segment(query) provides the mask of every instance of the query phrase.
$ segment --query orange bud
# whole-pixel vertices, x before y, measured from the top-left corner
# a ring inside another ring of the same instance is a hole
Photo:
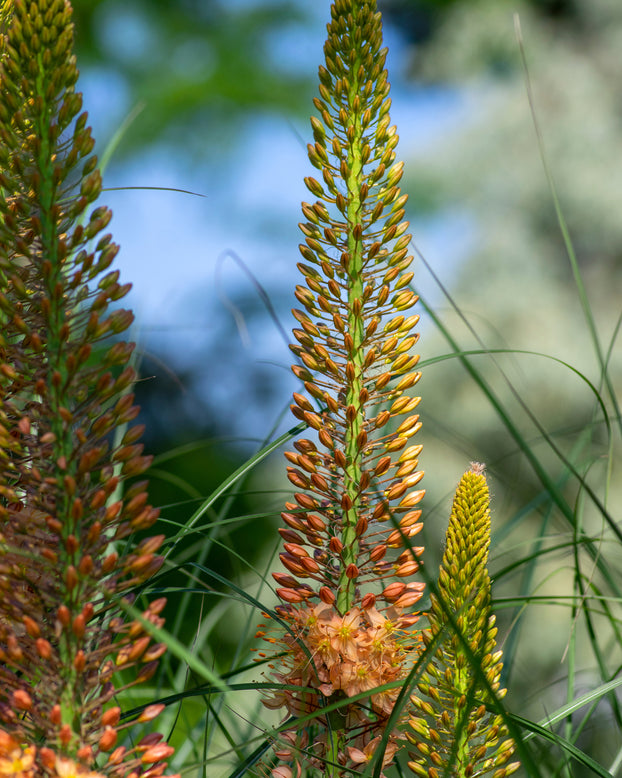
[[[78,758],[82,763],[91,764],[94,758],[93,749],[91,745],[85,745],[78,749],[76,754]]]
[[[324,477],[317,473],[313,473],[310,479],[312,484],[319,490],[327,493],[330,491],[328,483]]]
[[[333,535],[329,542],[329,546],[330,550],[334,553],[340,553],[343,549],[343,544],[340,539]]]
[[[300,594],[297,590],[289,588],[280,588],[276,590],[277,596],[281,599],[286,602],[292,603],[296,603],[303,602],[305,598]]]
[[[302,531],[306,530],[305,529],[305,525],[300,517],[295,514],[288,512],[282,512],[281,517],[286,524],[294,529]]]
[[[406,491],[408,487],[407,483],[404,481],[399,481],[391,486],[385,494],[388,500],[393,500],[398,498],[402,496]]]
[[[73,665],[76,670],[80,673],[84,670],[86,663],[86,657],[84,651],[81,649],[77,651],[73,661]]]
[[[152,720],[158,716],[165,708],[165,704],[153,704],[146,707],[140,715],[137,720],[139,722],[147,722]]]
[[[386,554],[387,550],[387,546],[384,544],[380,544],[375,546],[370,553],[370,559],[375,562],[380,561]]]
[[[66,748],[69,744],[72,737],[72,733],[71,728],[69,724],[65,724],[60,727],[59,733],[59,739],[62,745]]]
[[[105,729],[99,740],[98,744],[101,751],[108,751],[112,749],[116,744],[118,735],[116,730],[112,727],[108,726]]]
[[[324,521],[318,516],[311,513],[307,515],[307,524],[314,530],[318,532],[322,532],[326,529],[326,525]]]
[[[78,614],[74,619],[72,625],[72,630],[75,636],[80,639],[84,636],[85,630],[85,619],[82,614]]]
[[[392,452],[398,451],[406,445],[408,438],[400,436],[391,439],[385,446],[386,450]]]
[[[384,599],[390,602],[395,601],[406,589],[406,584],[399,582],[394,582],[385,587],[382,593]]]
[[[117,501],[107,507],[104,517],[104,521],[107,523],[115,519],[118,515],[122,507],[122,501]]]
[[[144,763],[153,763],[170,757],[174,752],[174,748],[164,743],[158,743],[150,748],[142,755],[141,760]]]
[[[57,615],[58,619],[62,625],[62,626],[66,627],[69,625],[71,617],[70,611],[66,605],[60,605],[57,610]]]
[[[285,554],[280,554],[279,557],[283,565],[292,573],[299,575],[304,573],[304,569],[298,560],[295,558]]]
[[[334,443],[332,439],[326,430],[323,428],[318,430],[318,437],[321,443],[327,448],[333,449]]]
[[[129,648],[129,650],[126,661],[133,662],[140,658],[145,652],[151,641],[151,637],[147,635],[134,641]]]
[[[287,476],[289,480],[292,484],[298,488],[306,489],[309,485],[309,480],[299,471],[295,469],[287,467]]]
[[[378,520],[386,520],[386,515],[389,509],[389,504],[385,502],[381,502],[376,505],[371,518]]]
[[[73,502],[71,508],[71,512],[72,518],[76,521],[80,520],[83,514],[83,502],[81,498],[76,498]]]
[[[296,455],[296,463],[305,470],[310,473],[316,472],[316,467],[310,457],[305,454]]]
[[[50,712],[50,720],[53,724],[57,725],[61,723],[61,719],[62,715],[61,708],[59,704],[55,704],[52,708]]]
[[[102,725],[105,727],[112,726],[116,726],[120,719],[121,711],[120,707],[116,706],[109,709],[103,713],[101,720]]]
[[[96,543],[100,536],[102,527],[101,522],[95,520],[89,529],[87,537],[87,543]],[[103,494],[105,500],[105,494],[102,489],[98,493]],[[93,505],[94,499],[91,504],[91,507],[95,507]]]
[[[287,587],[294,587],[297,585],[297,581],[292,576],[281,573],[272,573],[272,576],[278,584]]]
[[[110,754],[106,763],[115,765],[119,764],[123,761],[126,751],[127,750],[125,746],[119,746]]]
[[[166,652],[167,648],[166,643],[157,643],[147,649],[142,658],[142,662],[150,662],[158,659]]]
[[[153,601],[148,607],[148,612],[152,614],[158,614],[162,612],[167,603],[166,597],[160,597]]]
[[[307,557],[308,553],[303,547],[295,543],[284,543],[284,547],[287,552],[292,555],[296,557]]]
[[[52,647],[50,643],[46,640],[42,638],[38,638],[35,643],[36,648],[37,652],[41,658],[47,660],[51,658],[52,654]]]
[[[118,560],[118,556],[117,552],[113,552],[104,558],[102,565],[102,572],[105,574],[109,574],[116,567]]]
[[[319,594],[321,601],[327,604],[332,605],[336,602],[336,598],[333,592],[326,586],[322,586],[320,589]]]
[[[105,504],[107,497],[106,492],[102,489],[98,489],[91,500],[91,508],[95,510],[101,508]]]
[[[53,750],[48,747],[43,746],[38,751],[38,756],[43,766],[49,770],[53,770],[55,771],[57,755]]]
[[[401,501],[399,504],[399,508],[408,508],[412,507],[421,501],[421,500],[425,494],[425,490],[416,490],[418,491],[411,492],[405,497]]]
[[[397,567],[395,571],[395,575],[399,577],[407,577],[415,573],[419,568],[419,564],[414,561],[407,561]]]
[[[317,562],[313,558],[309,557],[305,557],[300,559],[300,563],[307,572],[314,573],[318,572],[320,568]]]
[[[157,670],[158,665],[158,661],[152,661],[147,664],[139,670],[136,679],[136,683],[143,683],[151,679]]]
[[[24,615],[22,618],[22,622],[27,632],[30,636],[35,638],[40,636],[40,628],[38,623],[32,618],[30,616]]]
[[[83,556],[79,564],[78,569],[81,576],[88,576],[93,571],[94,567],[92,556],[89,554]]]
[[[319,507],[317,501],[313,498],[306,494],[302,493],[296,493],[295,498],[299,505],[303,508],[309,510],[314,510]]]
[[[422,596],[421,592],[407,591],[395,601],[395,606],[399,608],[408,608],[418,601]]]
[[[78,577],[76,569],[73,565],[69,565],[66,569],[65,574],[65,583],[68,590],[71,591],[74,589],[78,582]]]
[[[9,753],[19,748],[19,743],[10,735],[4,730],[0,728],[0,754],[4,755]]]
[[[14,707],[20,710],[29,711],[32,707],[33,702],[29,694],[25,691],[21,689],[18,689],[13,692],[12,697],[12,703]]]
[[[361,602],[361,607],[365,610],[375,606],[376,601],[376,597],[373,593],[369,592],[365,594]]]
[[[148,494],[144,491],[134,496],[125,507],[126,514],[130,514],[137,513],[145,506],[148,499]]]
[[[341,507],[343,511],[348,511],[352,509],[353,505],[352,498],[347,494],[343,494],[341,500]]]

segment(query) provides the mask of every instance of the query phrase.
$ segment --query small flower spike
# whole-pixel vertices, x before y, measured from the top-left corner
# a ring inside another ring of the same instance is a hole
[[[115,340],[132,322],[132,312],[113,306],[127,294],[130,285],[119,283],[119,272],[109,269],[118,249],[105,231],[112,214],[105,206],[92,207],[101,192],[101,179],[81,95],[74,90],[78,75],[72,50],[73,38],[72,10],[68,0],[5,0],[0,5],[0,775],[35,776],[132,776],[161,774],[172,751],[157,734],[123,746],[117,741],[126,726],[114,699],[116,692],[152,676],[165,646],[153,644],[141,621],[127,621],[119,604],[133,602],[132,588],[149,578],[163,563],[157,553],[164,536],[151,537],[130,545],[129,536],[152,527],[159,513],[148,504],[144,481],[137,480],[119,496],[120,481],[142,474],[150,464],[139,443],[142,426],[129,426],[139,413],[130,390],[136,376],[129,362],[134,345]],[[149,604],[142,616],[151,624],[162,626],[163,598]],[[115,672],[133,668],[137,674],[123,672],[123,688],[112,684]]]
[[[488,775],[492,778],[504,778],[517,770],[520,763],[509,761],[514,751],[514,744],[500,715],[487,712],[494,703],[490,689],[499,700],[506,692],[498,687],[502,668],[501,651],[496,651],[495,617],[490,614],[490,580],[486,565],[490,540],[489,493],[482,465],[474,463],[460,481],[455,495],[438,582],[439,598],[433,596],[429,617],[430,628],[422,633],[424,645],[437,644],[433,657],[418,686],[418,695],[412,697],[413,712],[409,719],[410,730],[406,737],[415,748],[408,766],[417,777],[432,778],[448,775],[458,778],[477,778]],[[450,613],[461,634],[455,632],[448,616]],[[472,662],[477,661],[477,671]]]
[[[274,775],[296,774],[302,763],[334,766],[335,774],[364,771],[375,753],[398,694],[414,644],[410,629],[418,617],[411,609],[422,596],[423,584],[411,578],[418,571],[421,548],[410,544],[421,528],[419,446],[411,440],[420,427],[417,398],[406,393],[418,382],[415,327],[419,316],[409,314],[417,296],[408,288],[411,280],[408,225],[404,218],[405,197],[399,188],[403,164],[395,162],[396,132],[389,119],[390,102],[380,16],[374,0],[335,0],[332,9],[312,127],[314,142],[308,146],[309,159],[321,176],[304,180],[316,202],[304,203],[300,271],[305,282],[294,293],[302,308],[292,311],[299,324],[291,348],[298,361],[293,370],[305,388],[293,397],[292,413],[310,427],[311,437],[295,442],[295,451],[286,453],[288,478],[297,490],[283,513],[283,572],[274,573],[281,605],[276,609],[290,632],[270,639],[286,651],[275,677],[285,685],[302,688],[279,691],[265,703],[290,715],[318,714],[311,728],[276,750],[282,761]],[[389,764],[397,747],[397,734],[392,732],[382,760]],[[331,714],[320,716],[321,708],[338,701],[344,704]],[[348,704],[349,697],[369,691],[369,698]],[[392,683],[391,689],[374,692],[375,687]]]

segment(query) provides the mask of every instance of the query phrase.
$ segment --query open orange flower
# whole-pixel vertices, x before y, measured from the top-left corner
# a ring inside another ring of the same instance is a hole
[[[22,748],[17,742],[10,738],[14,742],[10,745],[6,739],[4,744],[0,744],[0,775],[15,778],[30,778],[34,775],[36,750],[34,746],[29,746]],[[1,745],[9,746],[10,750],[4,750]]]

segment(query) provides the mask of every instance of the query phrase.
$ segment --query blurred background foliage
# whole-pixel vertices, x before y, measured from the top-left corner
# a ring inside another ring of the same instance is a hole
[[[399,45],[400,79],[420,88],[459,93],[462,106],[442,132],[422,149],[402,143],[398,153],[406,162],[409,216],[420,224],[452,209],[464,215],[464,259],[448,268],[439,256],[429,256],[452,299],[434,287],[420,262],[417,278],[426,278],[436,312],[463,349],[526,349],[548,357],[512,353],[472,357],[571,503],[583,504],[575,482],[520,403],[543,425],[561,451],[590,484],[604,483],[608,441],[605,423],[587,382],[548,355],[571,364],[600,389],[604,382],[583,311],[539,153],[512,16],[520,16],[538,120],[594,318],[613,387],[620,390],[622,365],[618,340],[622,275],[622,100],[622,3],[612,0],[378,0],[387,31]],[[330,4],[298,0],[75,0],[78,60],[94,99],[110,105],[102,131],[110,136],[135,105],[145,105],[121,139],[111,163],[112,174],[155,147],[186,172],[192,189],[196,171],[213,165],[224,167],[241,154],[258,117],[276,116],[281,124],[307,128],[321,50],[315,43],[308,69],[307,31],[316,43],[322,38]],[[262,442],[295,386],[285,369],[287,354],[274,317],[289,327],[286,312],[294,303],[290,281],[267,289],[273,316],[252,283],[230,289],[228,305],[202,314],[221,323],[206,339],[188,342],[177,334],[165,350],[159,335],[143,334],[143,377],[137,391],[148,427],[148,447],[158,457],[179,447],[180,457],[156,458],[153,495],[165,518],[179,522]],[[435,570],[451,492],[470,458],[486,462],[493,478],[493,573],[529,551],[536,527],[545,527],[551,538],[562,539],[571,530],[550,504],[540,482],[486,398],[454,358],[428,367],[421,382],[427,526],[428,566]],[[545,621],[536,607],[514,625],[510,706],[539,718],[542,714],[541,688],[551,682],[550,705],[563,702],[569,609],[549,607]],[[279,511],[286,487],[281,457],[275,456],[240,490],[230,515],[242,517]],[[498,603],[522,586],[543,596],[572,592],[572,572],[561,553],[545,557],[536,571],[520,568],[497,582]],[[247,519],[228,526],[228,543],[258,565],[272,550],[259,540],[272,519]],[[292,266],[297,262],[295,222],[267,202],[256,226],[288,252]],[[279,368],[250,359],[240,344],[245,329],[278,344]],[[452,350],[422,311],[421,357],[428,360]],[[595,727],[596,717],[582,735],[582,747],[607,753],[607,727]],[[585,531],[596,535],[602,530],[599,512],[585,511]],[[208,561],[227,575],[234,574],[215,545]],[[592,687],[595,675],[585,655],[584,689]],[[265,168],[280,166],[278,145],[274,143]],[[209,207],[223,212],[228,206],[211,190]],[[504,631],[520,613],[509,609],[500,615]],[[606,499],[619,506],[619,487],[613,481]],[[199,311],[200,289],[186,303]],[[514,642],[518,629],[537,638]],[[612,649],[611,662],[619,660],[619,647]]]

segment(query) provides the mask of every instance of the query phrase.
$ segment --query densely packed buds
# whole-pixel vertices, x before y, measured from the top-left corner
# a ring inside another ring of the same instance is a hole
[[[441,775],[506,777],[516,771],[520,763],[509,761],[514,751],[514,743],[501,716],[487,710],[506,694],[499,686],[502,667],[501,651],[496,651],[495,617],[490,614],[490,579],[487,568],[490,533],[489,494],[482,465],[473,464],[472,469],[462,477],[455,495],[438,582],[439,597],[432,595],[432,606],[428,616],[431,628],[422,632],[424,646],[435,646],[430,663],[418,686],[418,695],[411,697],[415,712],[410,717],[408,739],[415,748],[408,765],[414,774],[423,778],[436,778]]]
[[[280,701],[292,715],[315,710],[338,699],[345,700],[341,718],[348,726],[322,719],[326,735],[314,739],[314,759],[329,760],[341,769],[365,769],[390,714],[395,693],[348,705],[346,700],[356,692],[402,679],[411,639],[405,631],[418,619],[410,610],[422,595],[423,584],[412,580],[422,550],[409,542],[421,528],[418,457],[422,447],[411,442],[420,425],[417,407],[420,399],[407,394],[420,377],[411,350],[419,338],[413,331],[419,317],[408,313],[417,296],[408,288],[411,280],[408,225],[403,216],[406,197],[399,192],[402,165],[395,162],[396,132],[389,119],[390,102],[380,19],[375,0],[336,0],[332,6],[316,108],[319,114],[311,119],[314,141],[308,148],[310,161],[322,175],[305,181],[316,202],[303,204],[303,261],[298,266],[306,282],[295,290],[302,308],[294,310],[296,344],[291,347],[299,362],[292,368],[306,392],[294,394],[293,415],[306,422],[314,437],[296,441],[294,452],[287,453],[289,481],[297,488],[293,501],[285,504],[282,563],[287,572],[275,573],[280,615],[290,625],[291,633],[283,639],[287,657],[279,677],[284,684],[306,686],[306,692],[277,694],[270,704]],[[372,649],[381,633],[385,635],[386,655]],[[392,735],[384,759],[396,749]]]
[[[129,425],[138,413],[130,389],[136,376],[129,364],[133,344],[106,341],[124,331],[133,320],[130,311],[109,307],[125,296],[130,287],[119,283],[119,271],[109,270],[118,248],[104,232],[112,213],[102,206],[89,210],[101,192],[101,179],[81,98],[74,88],[78,75],[72,51],[71,5],[65,0],[3,0],[0,17],[0,769],[5,774],[6,760],[13,760],[16,775],[160,775],[171,750],[163,742],[118,746],[119,709],[112,705],[114,671],[138,665],[137,680],[151,676],[163,646],[153,645],[141,621],[127,622],[118,607],[122,591],[130,603],[132,586],[145,581],[162,564],[157,552],[163,536],[141,541],[136,547],[127,547],[127,536],[151,526],[159,514],[148,504],[144,481],[137,481],[120,497],[118,488],[122,479],[140,475],[150,464],[138,441],[143,428]],[[161,627],[162,599],[147,607],[143,618]]]

